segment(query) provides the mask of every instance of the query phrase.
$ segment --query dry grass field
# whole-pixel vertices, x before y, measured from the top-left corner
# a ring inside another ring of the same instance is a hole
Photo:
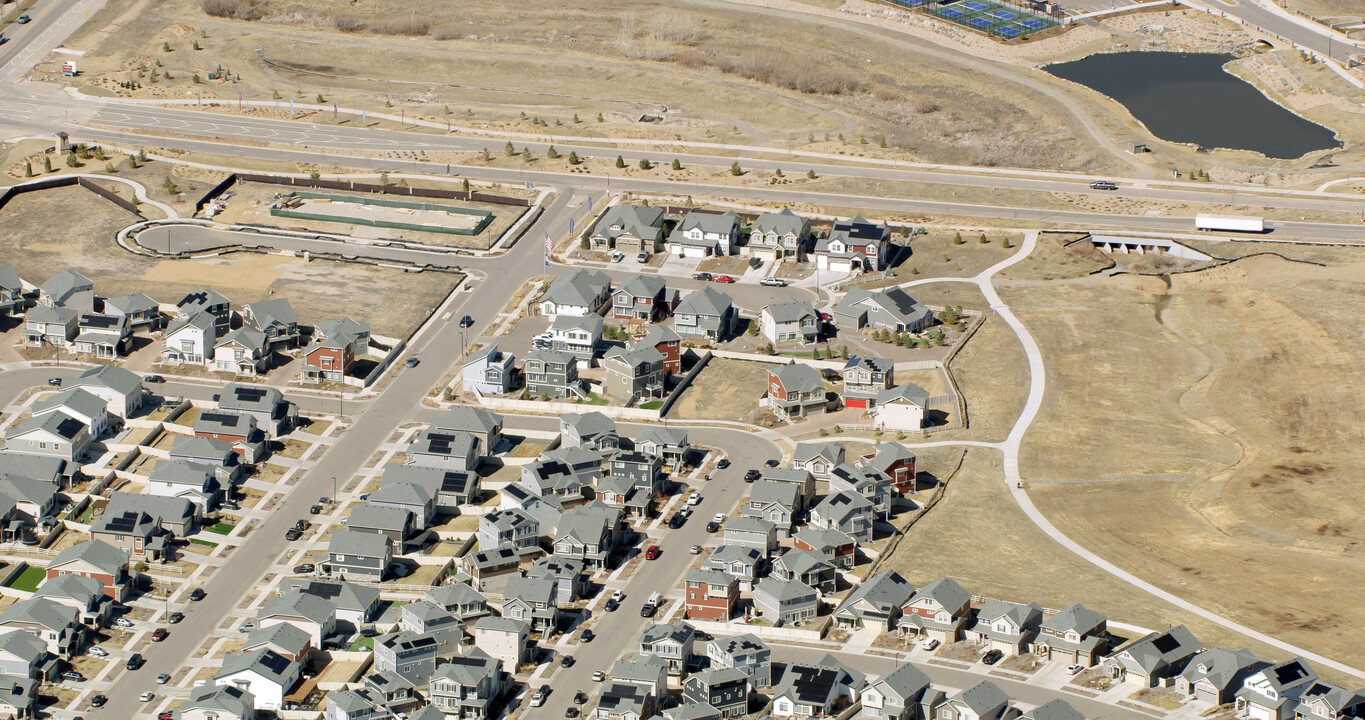
[[[1172,277],[1169,289],[1160,277],[1120,277],[1045,284],[1003,283],[1000,291],[1041,343],[1048,374],[1043,408],[1021,451],[1022,470],[1035,501],[1061,530],[1117,564],[1177,594],[1272,635],[1359,666],[1365,659],[1350,630],[1365,618],[1359,603],[1343,601],[1365,590],[1365,528],[1357,511],[1365,497],[1359,428],[1365,425],[1365,381],[1359,370],[1365,358],[1365,331],[1359,323],[1365,255],[1333,249],[1300,252],[1326,262],[1325,267],[1266,256],[1248,258],[1216,269]],[[1255,251],[1239,243],[1228,250]]]
[[[160,302],[174,302],[186,293],[207,286],[216,287],[238,305],[276,297],[289,298],[302,323],[310,323],[345,315],[370,324],[376,334],[403,337],[416,328],[459,280],[459,275],[436,273],[410,273],[374,266],[249,253],[235,253],[202,260],[156,260],[135,255],[120,248],[114,240],[117,230],[139,219],[82,188],[69,187],[19,195],[0,210],[0,246],[23,278],[38,285],[58,270],[74,269],[92,279],[97,293],[107,296],[142,292]]]
[[[686,389],[670,410],[669,417],[681,419],[713,419],[731,421],[752,422],[759,410],[759,401],[767,388],[767,370],[778,366],[762,362],[713,358]]]

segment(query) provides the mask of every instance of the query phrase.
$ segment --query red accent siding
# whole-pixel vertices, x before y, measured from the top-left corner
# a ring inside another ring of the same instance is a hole
[[[849,398],[845,397],[845,407],[866,409],[868,406],[868,400],[865,398]]]

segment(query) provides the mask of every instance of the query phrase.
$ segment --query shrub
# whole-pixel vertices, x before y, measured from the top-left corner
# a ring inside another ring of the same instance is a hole
[[[394,17],[378,19],[368,23],[367,29],[372,32],[385,35],[406,36],[423,36],[430,33],[432,26],[430,19],[413,15],[406,18]]]
[[[651,170],[652,166],[649,160],[643,157],[639,162],[639,168],[642,170]]]
[[[737,161],[732,163],[730,170],[730,174],[733,176],[741,176],[744,172]]]
[[[625,168],[626,164],[622,156],[618,155],[615,162],[615,166],[618,168]]]
[[[573,165],[577,165],[581,163],[581,159],[577,156],[575,151],[571,151],[568,157],[569,164]]]
[[[207,15],[243,20],[259,20],[258,3],[253,0],[201,0],[201,8]]]
[[[365,28],[365,22],[355,15],[351,14],[341,14],[334,17],[333,22],[334,26],[339,30],[343,32],[357,32]]]
[[[683,169],[682,165],[679,159],[675,158],[672,162],[671,168],[675,171],[679,171]]]

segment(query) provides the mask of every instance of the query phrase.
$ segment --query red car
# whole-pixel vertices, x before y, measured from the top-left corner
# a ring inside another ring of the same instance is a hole
[[[713,282],[729,284],[736,282],[733,277],[726,275],[718,275],[713,278]]]
[[[169,711],[165,711],[158,715],[158,720],[174,720],[174,713]]]
[[[646,551],[645,558],[652,561],[660,557],[661,551],[657,545],[650,545]]]
[[[168,637],[168,631],[164,628],[158,628],[151,634],[151,640],[155,642],[160,642],[164,640]]]

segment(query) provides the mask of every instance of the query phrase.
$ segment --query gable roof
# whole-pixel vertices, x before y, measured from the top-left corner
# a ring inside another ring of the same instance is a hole
[[[256,700],[251,692],[233,685],[206,684],[191,689],[190,699],[177,709],[177,717],[188,710],[217,711],[238,718],[250,717],[254,713]]]
[[[972,686],[967,688],[952,696],[949,700],[960,702],[968,707],[979,716],[987,714],[992,710],[1008,703],[1009,699],[1008,695],[996,685],[989,681],[982,681]]]
[[[431,423],[431,427],[445,430],[484,434],[491,432],[503,424],[503,419],[500,415],[483,409],[465,405],[453,405],[447,413]]]
[[[955,611],[968,605],[972,596],[956,582],[950,578],[940,578],[924,586],[911,597],[910,604],[922,599],[930,599],[934,601],[940,606],[950,611]]]
[[[1122,649],[1116,655],[1127,655],[1142,670],[1149,673],[1160,667],[1190,656],[1202,648],[1202,643],[1183,625],[1178,625],[1164,632],[1153,632]]]
[[[212,306],[229,304],[230,300],[212,288],[205,289],[189,293],[176,303],[177,307],[191,315],[195,311]]]
[[[688,314],[712,316],[722,316],[733,308],[733,301],[729,295],[718,291],[708,285],[703,287],[684,296],[676,307],[675,314]]]
[[[916,697],[929,688],[931,682],[929,677],[920,669],[909,663],[904,663],[880,676],[872,685],[884,695],[890,694],[903,703]]]
[[[413,514],[407,509],[399,507],[372,504],[365,502],[354,508],[348,519],[347,527],[353,529],[358,527],[369,529],[397,531],[408,529],[412,522]]]
[[[674,329],[666,325],[657,324],[653,324],[648,327],[644,336],[634,341],[632,345],[641,345],[646,344],[655,346],[660,343],[666,343],[681,342],[681,338]]]
[[[127,396],[142,391],[142,380],[139,376],[123,367],[112,365],[102,365],[84,371],[74,380],[70,383],[69,387],[80,387],[84,386],[103,387]]]
[[[844,297],[833,309],[833,314],[848,316],[861,316],[864,312],[884,314],[902,324],[909,326],[917,325],[932,317],[932,312],[928,307],[914,299],[903,289],[896,286],[877,291],[873,291],[855,287],[850,289]]]
[[[1101,624],[1107,622],[1106,616],[1088,609],[1078,603],[1065,608],[1043,622],[1041,626],[1046,629],[1062,633],[1073,631],[1083,634],[1087,633]]]
[[[637,274],[627,278],[619,284],[614,292],[627,294],[633,297],[655,298],[666,289],[665,279],[656,275],[647,275]]]
[[[6,263],[0,266],[0,289],[10,290],[15,292],[22,291],[23,285],[15,267],[12,263]]]
[[[380,589],[342,580],[329,580],[306,578],[285,578],[281,584],[281,591],[286,592],[294,590],[319,597],[330,602],[340,610],[353,611],[367,611],[377,603],[380,597]]]
[[[883,405],[902,402],[907,403],[923,408],[927,408],[930,398],[929,392],[910,382],[878,392],[876,400],[877,405]]]
[[[296,589],[285,591],[283,595],[271,598],[265,602],[257,614],[260,619],[275,616],[298,617],[319,625],[325,625],[335,617],[336,606],[328,600]]]
[[[590,272],[581,268],[570,274],[558,276],[551,283],[541,298],[541,302],[552,302],[557,305],[581,307],[590,307],[597,303],[601,295],[611,287],[610,277],[599,271]]]
[[[1025,720],[1085,720],[1084,716],[1063,699],[1054,699],[1023,714],[1021,718]]]
[[[106,515],[127,512],[144,512],[162,524],[185,524],[193,520],[196,515],[196,509],[192,502],[185,498],[121,492],[116,491],[111,493],[105,511]]]
[[[749,499],[750,503],[769,504],[777,504],[785,508],[792,509],[796,504],[800,489],[796,484],[763,479],[755,482],[750,486]]]
[[[245,313],[254,319],[254,323],[257,328],[263,329],[275,322],[286,325],[297,324],[297,316],[288,298],[277,298],[249,304],[243,307]]]
[[[93,566],[106,574],[117,576],[122,568],[127,565],[129,555],[126,551],[98,539],[72,546],[59,553],[48,565],[48,569],[74,562],[84,562]]]
[[[801,442],[796,445],[793,452],[793,465],[803,465],[817,458],[825,459],[831,466],[842,462],[845,452],[841,443],[819,443]]]
[[[865,602],[883,612],[902,607],[909,602],[915,591],[914,586],[893,570],[887,570],[869,578],[851,591],[835,610],[835,615],[844,612],[855,612],[853,609],[858,602]]]
[[[1221,692],[1239,680],[1239,675],[1271,664],[1260,659],[1248,649],[1232,650],[1217,647],[1203,649],[1194,655],[1180,675],[1192,684],[1205,679]]]
[[[646,626],[641,633],[641,644],[650,645],[666,640],[682,645],[696,637],[695,628],[690,624],[681,620],[676,620],[669,623],[651,623]]]
[[[815,308],[811,302],[791,297],[787,297],[763,307],[763,312],[767,314],[777,323],[797,322],[806,317],[818,317]]]
[[[641,238],[653,237],[663,229],[663,207],[631,204],[621,204],[610,207],[598,222],[594,229],[594,235],[614,238],[625,233]]]
[[[772,576],[768,576],[759,581],[755,587],[755,597],[761,595],[770,597],[779,603],[788,602],[805,599],[818,603],[818,594],[815,589],[797,579],[787,580]]]
[[[44,415],[28,418],[5,432],[5,438],[14,438],[35,431],[42,431],[67,441],[74,441],[83,430],[87,430],[87,425],[60,410],[55,410]]]
[[[267,648],[260,648],[255,650],[231,654],[225,658],[222,668],[214,677],[222,678],[245,671],[254,672],[268,681],[284,686],[288,684],[297,670],[298,662],[284,657]]]
[[[196,311],[189,315],[172,322],[165,331],[163,337],[168,338],[185,328],[190,327],[200,330],[208,336],[214,336],[215,318],[206,311]]]
[[[438,666],[430,679],[432,683],[441,680],[448,680],[465,687],[473,687],[489,677],[497,677],[502,663],[477,648],[473,648],[461,655],[456,655],[447,659]]]
[[[812,392],[824,390],[825,386],[819,370],[805,364],[793,362],[775,369],[770,369],[769,373],[777,378],[786,392]]]
[[[102,582],[97,579],[75,574],[66,574],[46,579],[34,594],[34,598],[62,598],[74,600],[87,606],[98,601],[104,594],[104,587]]]
[[[243,326],[230,331],[217,341],[216,346],[224,346],[230,343],[236,343],[253,350],[262,351],[266,345],[266,336],[264,332],[248,326]]]
[[[265,645],[271,645],[297,657],[309,646],[311,639],[307,633],[293,624],[286,622],[282,622],[263,627],[258,627],[250,632],[243,647],[249,650]]]
[[[695,228],[700,229],[705,233],[726,234],[732,231],[739,221],[739,216],[733,211],[726,211],[719,213],[697,209],[693,209],[688,212],[678,227],[677,231],[684,231]]]
[[[775,213],[765,213],[758,216],[754,221],[752,227],[753,231],[757,233],[775,233],[779,235],[795,234],[800,235],[808,226],[809,221],[805,218],[796,214],[787,206]]]
[[[333,533],[327,548],[330,554],[356,555],[361,557],[376,558],[384,557],[389,551],[390,541],[387,536],[379,534],[341,530]]]
[[[67,628],[80,624],[78,611],[74,608],[47,598],[34,597],[14,603],[0,612],[0,625],[17,624],[35,624],[47,629],[59,632]]]
[[[159,304],[144,294],[139,293],[104,299],[105,310],[113,309],[125,315],[158,310]]]

